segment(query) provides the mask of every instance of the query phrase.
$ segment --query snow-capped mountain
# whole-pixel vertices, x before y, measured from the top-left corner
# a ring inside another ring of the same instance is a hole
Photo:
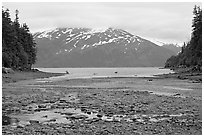
[[[159,46],[147,40],[129,33],[129,32],[120,29],[106,28],[99,28],[95,29],[83,28],[57,28],[52,30],[35,33],[34,37],[37,44],[38,50],[36,67],[133,67],[156,66],[163,66],[167,58],[175,54],[175,53],[168,49]]]

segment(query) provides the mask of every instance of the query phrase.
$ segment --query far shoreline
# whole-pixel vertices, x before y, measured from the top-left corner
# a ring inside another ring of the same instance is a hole
[[[202,81],[202,73],[200,72],[181,72],[174,70],[173,69],[173,73],[165,74],[156,74],[151,77],[140,76],[134,75],[136,76],[121,76],[123,77],[118,76],[118,77],[113,76],[108,76],[90,77],[82,77],[83,80],[84,79],[110,79],[127,78],[137,78],[142,79],[140,78],[149,79],[159,79],[172,78],[184,80],[187,79],[197,83],[201,83]],[[53,72],[43,72],[42,70],[38,70],[36,71],[14,71],[14,73],[7,73],[9,74],[2,73],[2,82],[3,84],[8,83],[14,83],[19,81],[28,80],[38,79],[43,78],[47,78],[59,76],[63,76],[66,75],[66,72],[62,73],[62,72],[57,73]],[[158,68],[161,69],[170,69],[168,68]],[[68,80],[72,80],[72,78],[71,77],[71,79]],[[81,78],[77,78],[78,79],[82,79]],[[76,79],[76,78],[73,78],[74,79]]]
[[[6,73],[8,74],[2,73],[2,84],[9,83],[14,83],[19,81],[28,80],[36,79],[41,78],[47,78],[57,76],[62,76],[66,74],[64,73],[54,73],[39,71],[14,71],[14,73]]]

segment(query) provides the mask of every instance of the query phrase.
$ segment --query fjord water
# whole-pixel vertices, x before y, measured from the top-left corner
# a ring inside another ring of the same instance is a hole
[[[163,74],[173,73],[173,71],[169,69],[160,69],[157,67],[138,67],[132,68],[134,67],[130,67],[128,68],[38,68],[39,70],[44,72],[59,73],[66,73],[66,71],[68,72],[67,77],[72,78],[87,78],[104,77],[153,77],[154,75]]]

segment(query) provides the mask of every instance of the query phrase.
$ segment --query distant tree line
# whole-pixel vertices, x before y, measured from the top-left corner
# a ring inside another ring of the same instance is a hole
[[[36,47],[36,43],[35,43],[32,35],[29,30],[29,27],[25,23],[21,25],[19,22],[19,18],[18,16],[19,12],[17,9],[15,12],[15,20],[13,21],[11,20],[9,10],[7,9],[4,10],[2,7],[2,66],[4,67],[8,67],[17,70],[30,70],[32,66],[36,61],[36,51],[37,53]]]
[[[185,43],[184,44],[181,51],[177,56],[173,56],[168,59],[165,64],[165,67],[192,67],[196,68],[196,71],[201,71],[202,65],[202,10],[199,6],[195,6],[193,10],[193,14],[192,31],[191,38],[189,42]]]

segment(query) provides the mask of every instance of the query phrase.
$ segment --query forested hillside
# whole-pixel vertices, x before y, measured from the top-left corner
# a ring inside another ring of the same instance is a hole
[[[202,71],[201,67],[202,65],[202,10],[199,6],[195,6],[194,10],[193,11],[193,18],[192,29],[191,40],[183,45],[182,50],[177,56],[173,56],[169,58],[166,62],[165,67],[175,67],[173,68],[180,67],[191,67],[196,71]]]
[[[34,64],[36,60],[36,45],[34,41],[33,37],[29,30],[29,27],[25,23],[21,25],[19,22],[18,11],[17,9],[16,11],[15,20],[13,21],[11,20],[9,11],[7,8],[6,10],[2,8],[2,66],[4,67],[8,67],[17,70],[30,70],[33,63]]]

